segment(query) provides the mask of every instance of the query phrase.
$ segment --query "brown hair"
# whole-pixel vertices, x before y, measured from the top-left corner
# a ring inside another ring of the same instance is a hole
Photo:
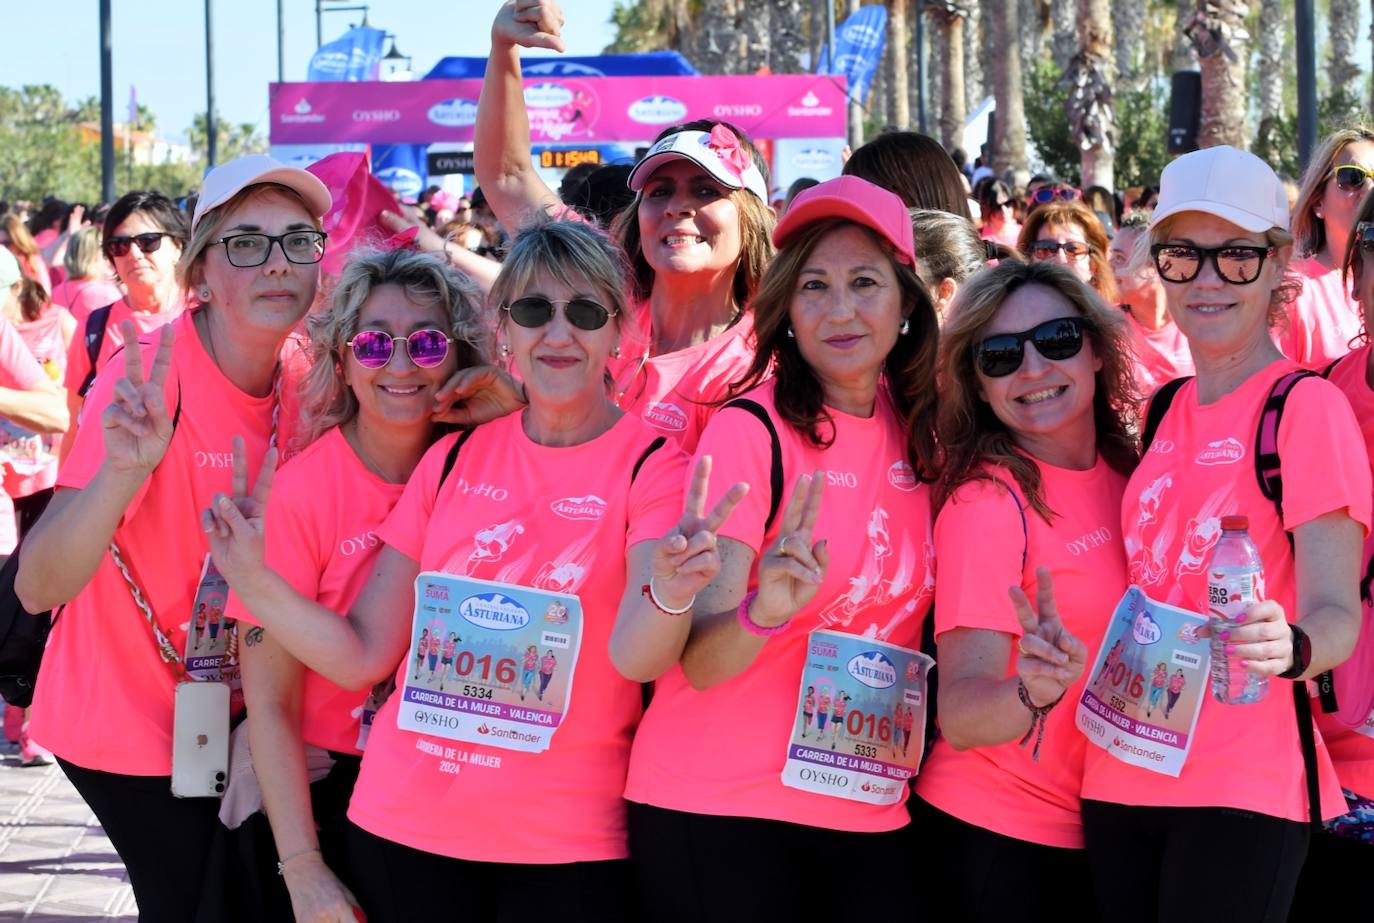
[[[1123,315],[1106,304],[1097,293],[1066,268],[1051,263],[1008,260],[974,277],[958,292],[942,332],[938,374],[941,387],[937,429],[944,462],[936,492],[936,505],[942,505],[963,482],[993,478],[981,469],[986,465],[1002,466],[1012,475],[1033,509],[1048,522],[1056,515],[1044,499],[1039,465],[1017,447],[1009,430],[980,396],[975,353],[987,327],[1012,293],[1027,285],[1040,285],[1057,293],[1084,319],[1087,337],[1103,367],[1096,373],[1093,406],[1098,451],[1116,471],[1128,475],[1138,462],[1137,417],[1138,395],[1135,388],[1133,359]]]
[[[1291,216],[1290,228],[1299,254],[1309,256],[1320,253],[1327,245],[1324,222],[1315,216],[1315,207],[1323,195],[1336,159],[1348,144],[1359,142],[1374,142],[1374,131],[1364,125],[1351,125],[1334,132],[1326,138],[1314,153],[1302,178],[1299,194]]]
[[[39,249],[26,224],[15,214],[11,213],[4,215],[0,222],[9,238],[9,247],[16,255],[30,259],[40,253]]]
[[[1102,223],[1095,213],[1079,201],[1056,201],[1035,207],[1027,216],[1018,238],[1018,249],[1029,257],[1033,243],[1037,240],[1042,229],[1048,227],[1073,225],[1079,227],[1090,250],[1088,257],[1092,273],[1091,286],[1108,302],[1115,302],[1118,294],[1108,258],[1109,241]]]
[[[22,277],[18,296],[22,317],[25,322],[30,322],[39,319],[51,302],[48,291],[37,281],[28,277]]]
[[[860,227],[890,258],[901,291],[904,315],[910,326],[886,357],[880,382],[885,386],[895,409],[906,421],[909,459],[919,478],[930,481],[935,476],[935,362],[940,332],[932,298],[912,268],[893,259],[890,246],[871,230],[838,217],[817,222],[798,231],[778,253],[765,274],[753,303],[756,355],[742,378],[730,387],[731,398],[753,388],[772,375],[776,379],[775,406],[781,418],[815,446],[825,448],[834,441],[833,420],[824,406],[822,386],[790,336],[789,314],[800,274],[819,242],[831,232],[847,227]]]
[[[914,131],[896,131],[882,134],[855,150],[844,166],[843,174],[858,176],[894,193],[910,208],[933,209],[955,214],[971,222],[972,218],[968,205],[969,194],[965,187],[962,175],[951,157],[935,139]]]

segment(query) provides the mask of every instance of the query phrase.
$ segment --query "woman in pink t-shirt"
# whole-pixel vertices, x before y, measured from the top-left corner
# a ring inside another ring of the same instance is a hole
[[[428,652],[430,641],[428,629],[426,628],[421,630],[421,634],[416,643],[416,664],[415,677],[418,677],[423,667],[423,664]]]
[[[1109,247],[1109,258],[1117,286],[1121,309],[1128,317],[1131,342],[1134,354],[1134,370],[1136,389],[1142,399],[1147,399],[1161,385],[1176,378],[1193,375],[1193,364],[1186,339],[1169,314],[1165,294],[1153,264],[1146,260],[1137,268],[1131,269],[1139,240],[1148,232],[1149,214],[1137,211],[1126,213]]]
[[[1297,257],[1289,268],[1301,282],[1301,290],[1287,311],[1287,329],[1276,330],[1278,345],[1289,358],[1306,367],[1320,369],[1347,353],[1362,330],[1360,310],[1342,278],[1342,270],[1357,212],[1374,182],[1374,129],[1362,126],[1340,128],[1324,139],[1310,159],[1292,215],[1291,228]]]
[[[1015,218],[1015,199],[1005,184],[997,180],[992,180],[980,186],[977,199],[980,210],[981,224],[979,235],[983,240],[989,240],[1013,249],[1017,248],[1021,225]]]
[[[1079,800],[1085,742],[1073,725],[1074,700],[1081,689],[1088,647],[1097,643],[1126,584],[1124,555],[1113,534],[1125,478],[1136,462],[1131,359],[1124,319],[1070,272],[1051,263],[1006,261],[965,286],[942,333],[940,441],[946,448],[935,534],[939,579],[936,586],[935,635],[938,646],[940,735],[917,781],[914,817],[934,844],[932,876],[971,921],[1090,916],[1088,895],[1046,891],[1036,884],[1046,880],[1083,880],[1087,874]]]
[[[1098,216],[1081,201],[1055,201],[1035,207],[1027,216],[1022,226],[1017,249],[1030,260],[1052,262],[1066,267],[1082,281],[1091,286],[1109,304],[1115,303],[1117,298],[1116,282],[1109,261],[1107,233]]]
[[[218,506],[212,536],[217,562],[239,598],[294,656],[339,684],[361,689],[389,674],[405,685],[418,575],[430,572],[577,597],[580,643],[537,616],[541,702],[519,703],[515,654],[476,700],[486,713],[556,729],[544,749],[520,744],[534,734],[483,725],[456,737],[405,729],[416,688],[389,698],[374,720],[349,810],[349,880],[370,921],[514,919],[535,891],[558,895],[560,920],[636,920],[627,862],[623,786],[631,739],[642,705],[639,677],[657,675],[675,661],[687,636],[694,594],[716,574],[715,527],[731,506],[729,499],[707,517],[703,505],[710,465],[701,466],[682,512],[687,459],[680,451],[613,405],[605,394],[604,371],[620,337],[623,305],[615,248],[584,223],[546,222],[528,229],[515,240],[491,294],[501,313],[497,337],[516,362],[530,401],[526,410],[442,439],[424,457],[377,537],[384,544],[345,620],[295,591],[261,562],[256,530],[229,505]],[[464,622],[462,659],[511,642],[478,618]],[[437,905],[429,889],[396,887],[402,881],[443,881],[464,900]],[[455,724],[468,728],[466,712],[455,712]]]
[[[754,347],[748,308],[773,249],[768,237],[775,219],[768,205],[767,162],[739,130],[716,119],[702,119],[665,128],[629,176],[628,185],[637,195],[610,227],[630,265],[630,303],[621,355],[611,362],[618,405],[692,451],[713,406],[750,364]],[[530,164],[529,116],[522,88],[520,47],[562,49],[563,16],[558,4],[548,0],[532,10],[519,11],[515,3],[504,4],[491,27],[492,46],[477,112],[475,154],[476,178],[497,218],[511,234],[541,212],[559,215],[567,209]]]
[[[931,297],[915,273],[909,213],[896,195],[855,176],[844,176],[800,192],[775,232],[780,251],[755,299],[759,350],[748,376],[734,387],[739,398],[712,416],[696,453],[711,457],[717,496],[734,480],[753,485],[720,533],[721,574],[702,595],[681,664],[656,678],[654,697],[638,733],[627,783],[632,853],[652,920],[765,919],[848,915],[851,894],[798,887],[795,870],[813,865],[815,856],[843,854],[876,882],[907,875],[905,783],[875,801],[847,788],[849,775],[802,768],[803,778],[829,777],[832,787],[821,790],[783,783],[802,698],[810,639],[823,630],[872,639],[909,650],[917,647],[934,586],[927,478],[933,456],[934,362],[938,326]],[[824,686],[817,703],[818,747],[851,743],[847,727],[858,682],[839,675]],[[889,702],[880,698],[881,717],[869,712],[871,726],[886,725]],[[866,734],[860,753],[878,750],[884,737]],[[702,728],[710,728],[711,747],[701,746]],[[771,484],[794,485],[788,499]]]
[[[111,277],[111,268],[103,254],[101,228],[95,225],[87,225],[74,232],[68,242],[64,259],[67,278],[52,289],[52,302],[67,308],[77,322],[81,322],[94,309],[117,302],[123,296],[123,292]]]
[[[1251,673],[1269,678],[1268,694],[1259,702],[1230,706],[1201,690],[1176,776],[1090,745],[1082,783],[1084,830],[1101,914],[1114,919],[1285,919],[1308,845],[1311,815],[1330,816],[1345,807],[1326,747],[1317,744],[1306,770],[1297,724],[1308,719],[1305,681],[1343,661],[1352,651],[1359,627],[1358,573],[1361,544],[1370,520],[1371,479],[1363,442],[1349,404],[1333,385],[1314,376],[1291,384],[1275,446],[1254,444],[1272,389],[1298,369],[1269,339],[1270,320],[1284,309],[1284,272],[1292,247],[1285,190],[1269,166],[1252,154],[1220,145],[1181,156],[1166,167],[1149,237],[1153,259],[1167,293],[1170,313],[1188,340],[1197,373],[1173,398],[1123,495],[1121,524],[1131,580],[1152,599],[1203,614],[1208,611],[1208,567],[1223,516],[1244,515],[1265,568],[1265,597],[1245,611],[1244,623],[1216,639]],[[1256,481],[1260,452],[1276,455],[1283,488],[1282,517]],[[1206,868],[1208,881],[1226,887],[1198,887],[1197,870]],[[1308,784],[1319,791],[1319,805],[1309,804]]]
[[[34,735],[57,755],[63,770],[96,815],[128,870],[142,919],[185,921],[224,870],[209,863],[219,804],[215,798],[177,798],[172,792],[174,710],[197,598],[215,590],[217,583],[202,583],[210,550],[196,516],[216,494],[234,488],[229,445],[240,436],[240,453],[260,465],[274,431],[276,359],[281,344],[313,302],[325,237],[317,228],[331,202],[327,190],[312,175],[260,155],[226,162],[205,176],[180,277],[197,292],[202,306],[131,348],[90,393],[90,415],[60,473],[54,499],[26,541],[15,589],[31,612],[67,604],[50,637],[34,703]],[[115,544],[150,614],[145,614],[110,551]],[[220,719],[209,711],[197,728]],[[196,738],[175,746],[195,751]],[[144,258],[167,248],[150,244]],[[131,321],[123,334],[138,337]]]

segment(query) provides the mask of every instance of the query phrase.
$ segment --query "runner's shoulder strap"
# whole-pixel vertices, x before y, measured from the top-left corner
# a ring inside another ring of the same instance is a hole
[[[638,475],[639,471],[652,454],[665,445],[667,441],[666,437],[658,436],[648,445],[638,458],[632,468],[630,480],[631,484],[633,484]]]
[[[765,426],[771,441],[770,488],[771,492],[769,510],[764,526],[765,532],[770,528],[776,517],[781,501],[784,488],[784,479],[781,445],[777,430],[771,418],[762,405],[748,398],[737,398],[723,405],[721,409],[733,407],[743,410],[756,417]]]
[[[85,347],[89,362],[89,370],[84,380],[77,390],[78,396],[84,397],[90,389],[97,375],[97,363],[114,303],[93,310],[87,317],[85,335]]]
[[[459,453],[462,447],[475,431],[475,427],[461,431],[446,455],[440,476],[438,489],[436,489],[436,497],[442,489],[444,483],[455,466]]]
[[[1141,439],[1141,452],[1147,452],[1162,421],[1177,393],[1193,376],[1186,376],[1169,381],[1161,386],[1150,399]]]

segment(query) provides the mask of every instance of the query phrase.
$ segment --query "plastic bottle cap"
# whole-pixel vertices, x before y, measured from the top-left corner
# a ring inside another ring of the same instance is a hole
[[[1248,530],[1248,517],[1244,515],[1230,515],[1221,517],[1220,525],[1222,529],[1228,531],[1241,531]]]

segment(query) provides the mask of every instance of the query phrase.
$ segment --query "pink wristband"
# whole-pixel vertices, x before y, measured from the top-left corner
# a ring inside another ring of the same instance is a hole
[[[769,627],[761,626],[752,620],[748,612],[749,606],[757,596],[757,591],[752,591],[744,597],[737,611],[738,622],[744,630],[754,635],[762,637],[768,637],[782,633],[790,626],[791,618],[776,626]]]

